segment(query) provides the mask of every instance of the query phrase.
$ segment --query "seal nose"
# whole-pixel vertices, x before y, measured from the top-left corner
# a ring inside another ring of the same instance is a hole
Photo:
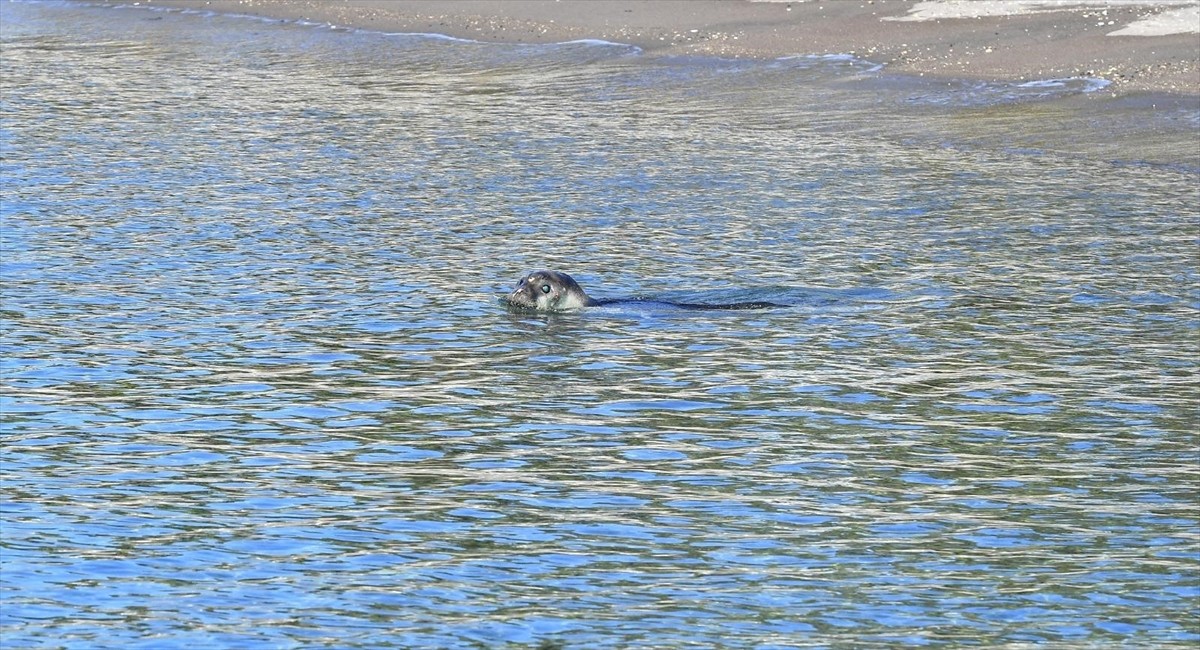
[[[520,304],[522,305],[527,302],[526,293],[527,295],[525,280],[521,280],[513,290],[508,294],[507,298],[510,303]]]

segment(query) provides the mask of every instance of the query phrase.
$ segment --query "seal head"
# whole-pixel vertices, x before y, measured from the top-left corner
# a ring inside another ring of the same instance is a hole
[[[541,270],[529,274],[520,280],[514,289],[507,297],[507,304],[513,308],[545,312],[558,312],[579,310],[597,303],[590,298],[573,278],[565,273],[548,270]]]

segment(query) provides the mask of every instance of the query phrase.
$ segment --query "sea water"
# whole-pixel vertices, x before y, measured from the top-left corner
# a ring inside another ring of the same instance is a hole
[[[1200,641],[1197,494],[1198,208],[1195,107],[1136,99],[1104,100],[1096,79],[1004,84],[903,79],[872,62],[838,55],[754,61],[655,56],[623,44],[500,45],[211,15],[60,3],[0,4],[0,143],[2,147],[3,429],[0,638],[5,648],[854,647],[1001,645],[1192,647]],[[569,271],[597,298],[768,300],[788,307],[740,313],[621,309],[548,316],[508,313],[497,300],[529,269]]]

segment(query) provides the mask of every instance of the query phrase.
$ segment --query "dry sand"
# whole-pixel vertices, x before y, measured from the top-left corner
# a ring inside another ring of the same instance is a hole
[[[1111,81],[1110,91],[1117,94],[1148,91],[1200,96],[1200,0],[989,0],[920,2],[909,0],[517,0],[125,0],[130,3],[197,8],[286,19],[299,19],[393,32],[434,32],[462,38],[502,42],[549,42],[590,38],[635,44],[650,52],[769,58],[794,54],[848,53],[888,65],[886,70],[927,75],[1003,80],[1026,80],[1082,76],[1100,77]],[[1161,35],[1128,35],[1162,32],[1162,25],[1190,31]]]

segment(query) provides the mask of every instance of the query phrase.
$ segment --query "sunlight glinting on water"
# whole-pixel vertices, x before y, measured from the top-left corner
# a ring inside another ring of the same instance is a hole
[[[3,161],[3,507],[0,635],[15,646],[472,647],[543,643],[553,647],[792,647],[1001,644],[1185,646],[1200,638],[1196,622],[1197,197],[1195,172],[1178,138],[1150,138],[1123,158],[1079,128],[1090,121],[1162,133],[1138,112],[1075,113],[1083,85],[949,84],[882,76],[876,64],[844,57],[799,57],[768,62],[653,57],[616,43],[520,47],[358,32],[217,16],[48,2],[6,4],[0,69]],[[554,316],[507,312],[498,299],[526,272],[541,267],[568,270],[594,297],[657,299]],[[783,308],[726,312],[670,309],[669,303],[768,301]]]

